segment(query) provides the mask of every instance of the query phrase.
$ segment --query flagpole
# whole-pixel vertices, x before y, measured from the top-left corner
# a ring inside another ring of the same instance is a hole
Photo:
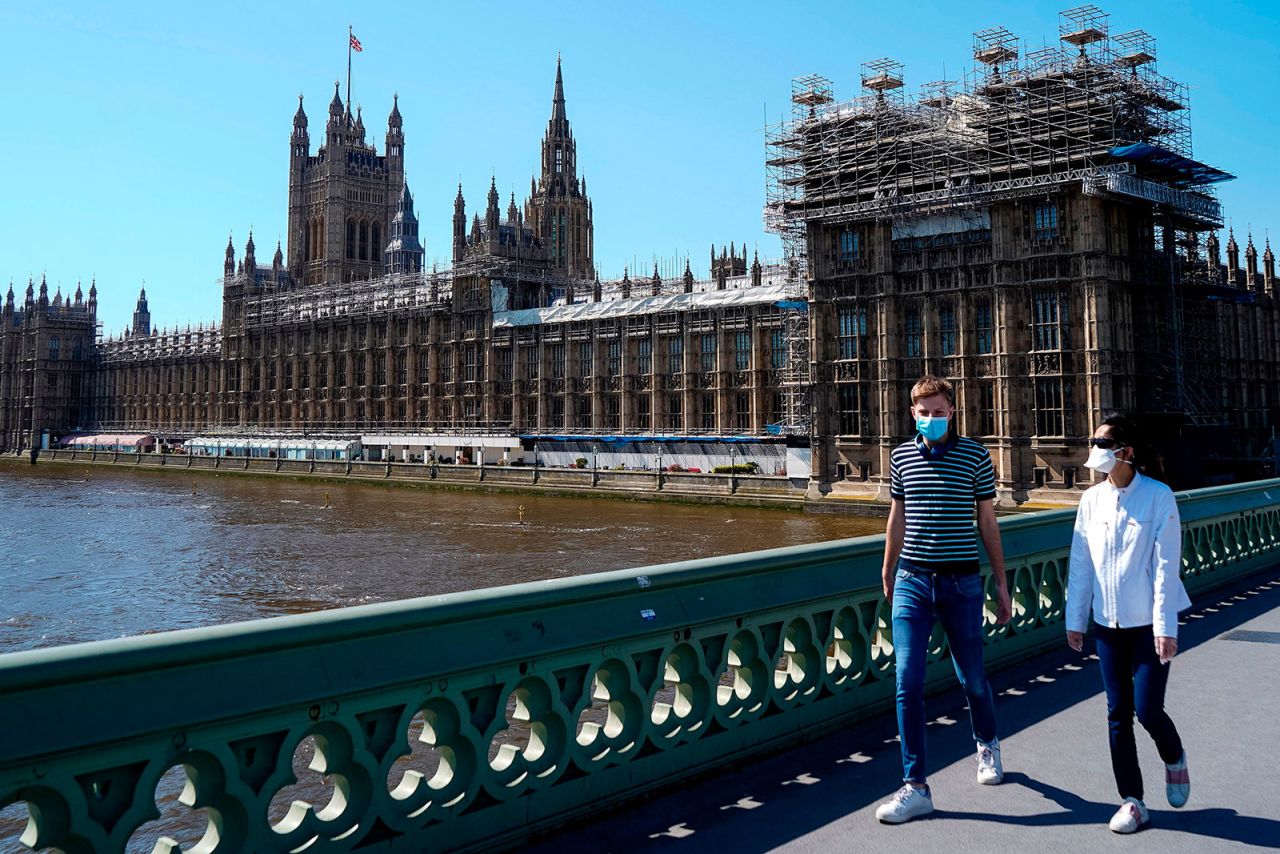
[[[348,69],[347,92],[347,112],[350,113],[351,99],[350,93],[351,89],[351,78],[352,46],[353,28],[349,23],[348,56]]]

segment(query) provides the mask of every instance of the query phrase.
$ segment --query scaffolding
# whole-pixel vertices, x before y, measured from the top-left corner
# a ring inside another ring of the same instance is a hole
[[[795,300],[777,303],[782,312],[782,332],[784,337],[785,351],[784,361],[779,371],[778,386],[781,397],[780,422],[769,427],[771,433],[809,437],[812,426],[812,377],[810,361],[810,335],[808,305],[806,301]]]
[[[1080,6],[1060,14],[1059,44],[1025,54],[1015,36],[1002,26],[974,33],[972,70],[960,81],[931,82],[907,98],[901,64],[887,58],[864,63],[860,72],[863,95],[837,103],[830,80],[813,74],[792,81],[792,118],[767,128],[765,228],[779,234],[788,252],[803,256],[806,223],[818,220],[830,223],[922,215],[990,204],[994,199],[1033,196],[1067,185],[1082,186],[1086,192],[1134,197],[1166,206],[1190,228],[1204,229],[1222,226],[1221,208],[1209,184],[1232,177],[1192,160],[1187,87],[1156,72],[1155,40],[1141,29],[1111,37],[1107,15],[1095,6]]]
[[[153,335],[124,335],[105,339],[97,343],[99,358],[103,364],[112,364],[183,358],[214,358],[221,354],[221,329],[216,325],[206,326],[202,325],[193,330],[189,325],[185,330],[157,330]]]
[[[696,279],[650,277],[601,281],[571,276],[523,264],[517,259],[487,257],[459,262],[451,268],[392,275],[365,281],[307,287],[250,291],[244,302],[244,322],[247,329],[260,329],[336,318],[426,314],[447,311],[451,306],[455,280],[465,277],[484,278],[510,288],[517,285],[537,289],[539,307],[596,302],[606,302],[750,288],[756,284],[752,273],[726,277],[723,283],[714,278]],[[797,269],[787,262],[766,260],[760,267],[758,284],[766,286],[798,281]],[[250,279],[242,274],[236,281],[249,285]]]

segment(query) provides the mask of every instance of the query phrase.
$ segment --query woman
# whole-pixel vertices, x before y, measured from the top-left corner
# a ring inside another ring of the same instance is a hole
[[[1177,505],[1171,490],[1163,483],[1142,475],[1135,466],[1133,442],[1138,438],[1130,420],[1116,416],[1107,418],[1093,434],[1086,466],[1108,477],[1085,492],[1079,504],[1070,556],[1066,627],[1067,641],[1072,650],[1081,651],[1092,605],[1097,651],[1107,697],[1111,761],[1122,804],[1108,825],[1116,833],[1132,833],[1149,821],[1132,725],[1134,715],[1152,737],[1166,766],[1166,794],[1171,807],[1181,807],[1187,802],[1190,786],[1185,753],[1179,734],[1163,707],[1171,660],[1177,652],[1178,612],[1191,606],[1181,579],[1181,529]]]

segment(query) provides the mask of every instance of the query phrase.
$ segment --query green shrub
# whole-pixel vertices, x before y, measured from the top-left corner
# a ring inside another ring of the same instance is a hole
[[[749,462],[730,465],[725,465],[715,466],[712,471],[714,474],[756,474],[760,468],[756,462]]]

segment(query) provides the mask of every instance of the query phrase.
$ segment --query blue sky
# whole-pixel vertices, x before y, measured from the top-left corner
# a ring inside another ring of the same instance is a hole
[[[429,256],[447,257],[452,198],[461,179],[470,211],[482,202],[492,173],[503,196],[526,191],[549,113],[557,50],[563,53],[568,108],[595,211],[596,259],[604,277],[620,275],[624,266],[692,255],[695,273],[705,276],[709,243],[746,242],[767,257],[778,254],[777,238],[762,232],[763,124],[787,112],[790,78],[815,71],[833,79],[838,98],[857,95],[859,62],[887,55],[904,63],[908,86],[961,74],[968,64],[973,30],[1003,24],[1034,49],[1055,38],[1061,2],[996,3],[732,2],[345,4],[313,0],[305,3],[3,4],[5,112],[0,159],[9,168],[0,203],[0,288],[12,281],[19,294],[29,275],[69,291],[97,275],[101,318],[110,333],[123,328],[144,280],[156,324],[212,321],[220,315],[219,275],[228,231],[240,250],[252,225],[260,258],[268,258],[286,227],[288,137],[299,91],[304,94],[315,146],[335,78],[346,77],[346,27],[351,23],[366,50],[355,56],[353,95],[380,150],[394,91],[404,114],[407,168]],[[1280,6],[1229,2],[1152,4],[1106,3],[1113,33],[1141,27],[1157,37],[1161,72],[1190,84],[1196,156],[1240,176],[1220,192],[1237,232],[1274,226],[1276,93],[1280,88]]]

